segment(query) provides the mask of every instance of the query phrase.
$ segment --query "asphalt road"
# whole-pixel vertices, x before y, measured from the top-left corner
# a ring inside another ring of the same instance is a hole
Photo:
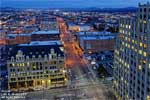
[[[92,100],[101,100],[101,99],[105,100],[105,96],[103,95],[103,91],[104,87],[102,86],[100,87],[95,85],[98,84],[98,80],[95,74],[87,60],[83,57],[83,53],[79,45],[75,40],[74,42],[74,35],[68,31],[67,30],[66,26],[62,19],[61,19],[63,24],[60,23],[60,25],[61,37],[64,44],[66,56],[66,67],[70,69],[70,82],[69,86],[76,88],[80,88],[80,86],[86,86],[84,91],[81,91],[84,93],[82,93],[85,97],[84,99],[86,99],[86,96],[87,96],[94,99]],[[93,87],[91,89],[91,86],[95,86]]]

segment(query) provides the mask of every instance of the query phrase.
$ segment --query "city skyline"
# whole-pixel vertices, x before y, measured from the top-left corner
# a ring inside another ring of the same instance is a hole
[[[150,1],[148,0],[133,0],[135,1],[127,0],[85,0],[87,1],[83,0],[1,0],[1,7],[6,7],[23,8],[88,8],[92,7],[99,8],[115,8],[132,7],[137,7],[139,2],[140,2],[144,3]],[[110,2],[112,3],[107,3]]]
[[[150,100],[150,0],[0,0],[0,7],[1,11],[0,22],[0,93],[0,99],[27,100],[83,100]]]

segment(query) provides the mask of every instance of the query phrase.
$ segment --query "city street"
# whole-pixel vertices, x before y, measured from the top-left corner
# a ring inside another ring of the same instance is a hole
[[[34,92],[27,93],[26,98],[26,100],[31,100],[31,98],[36,100],[58,100],[107,100],[111,98],[108,98],[107,92],[111,90],[111,87],[110,89],[103,84],[103,82],[100,82],[97,78],[92,68],[86,59],[84,58],[83,53],[81,49],[76,41],[74,41],[74,36],[68,31],[64,21],[60,18],[56,19],[58,20],[60,30],[60,34],[61,40],[64,46],[66,58],[66,64],[67,72],[69,77],[68,81],[68,85],[69,86],[60,88],[47,90],[42,90]]]
[[[70,71],[70,83],[69,85],[70,87],[79,88],[82,86],[83,86],[85,87],[84,91],[82,91],[85,96],[85,100],[87,95],[88,96],[93,99],[98,100],[103,99],[101,100],[105,100],[106,99],[104,95],[103,96],[104,88],[105,88],[101,83],[101,86],[95,74],[92,69],[92,68],[86,59],[84,58],[83,53],[77,42],[75,41],[74,40],[75,37],[68,31],[66,26],[64,21],[63,23],[63,19],[60,18],[58,19],[60,23],[59,24],[60,29],[61,33],[61,38],[64,44],[66,56],[66,66]]]

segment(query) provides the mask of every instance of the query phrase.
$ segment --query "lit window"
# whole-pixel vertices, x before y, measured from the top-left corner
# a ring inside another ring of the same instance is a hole
[[[48,80],[48,83],[52,82],[50,81],[52,80]]]
[[[125,66],[127,66],[127,63],[125,61]]]
[[[122,24],[119,25],[122,26]]]
[[[140,41],[140,47],[142,47],[142,43]]]
[[[122,30],[120,30],[120,33],[122,33]]]
[[[24,63],[22,63],[23,68],[24,67]]]
[[[137,41],[135,41],[135,44],[137,44]]]
[[[64,48],[62,47],[59,48],[61,49],[59,50],[64,51]]]
[[[129,69],[129,64],[127,66]]]
[[[46,71],[43,72],[46,73]]]
[[[113,83],[114,81],[115,86],[118,86],[118,82],[114,80]]]
[[[36,66],[33,66],[33,69],[36,69]]]
[[[131,28],[130,24],[129,26],[129,30]]]
[[[123,77],[121,77],[122,82],[123,81]]]
[[[42,84],[46,83],[44,82],[46,81],[42,80]]]
[[[19,65],[20,66],[22,66],[21,62]]]
[[[130,98],[128,97],[130,96],[126,95],[127,98]]]
[[[126,42],[126,46],[127,48],[127,44]]]
[[[141,64],[140,66],[139,64],[139,70],[143,69],[142,68]]]
[[[16,65],[19,66],[19,63]]]
[[[139,50],[139,54],[142,54],[142,50]]]
[[[128,44],[128,48],[130,48],[130,44]]]
[[[134,43],[134,40],[132,40],[132,43]]]
[[[29,64],[31,63],[27,62],[27,66],[31,65]]]
[[[125,84],[127,84],[127,82],[128,81],[124,80]]]
[[[120,61],[121,62],[122,62],[121,58]]]
[[[146,44],[144,44],[144,48],[146,48]]]
[[[146,64],[146,62],[147,61],[143,60],[143,64]]]
[[[13,62],[12,64],[13,68],[15,65]]]
[[[144,52],[144,56],[146,56],[146,52]]]

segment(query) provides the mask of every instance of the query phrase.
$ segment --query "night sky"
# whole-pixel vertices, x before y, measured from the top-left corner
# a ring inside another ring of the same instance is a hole
[[[150,0],[0,0],[0,6],[3,7],[7,7],[24,8],[86,8],[90,7],[105,8],[114,8],[131,7],[137,7],[139,2],[144,3],[145,3]]]

